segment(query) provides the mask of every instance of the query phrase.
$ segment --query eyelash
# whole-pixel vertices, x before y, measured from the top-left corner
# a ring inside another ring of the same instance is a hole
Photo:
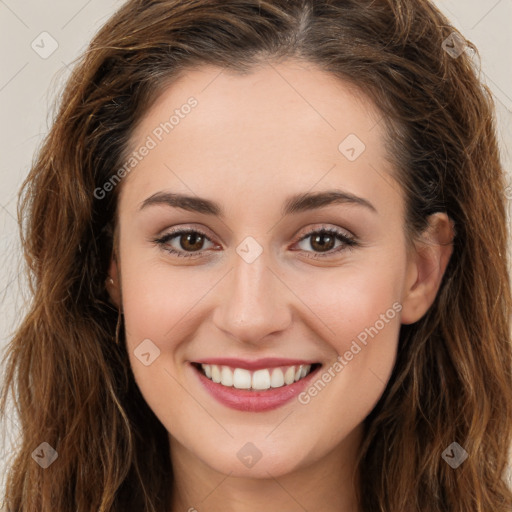
[[[316,253],[312,256],[306,256],[309,258],[316,259],[320,259],[328,257],[338,253],[344,250],[351,250],[359,245],[355,238],[347,235],[340,230],[330,227],[321,227],[313,230],[307,233],[294,243],[294,245],[316,234],[329,234],[335,236],[335,238],[344,244],[335,249],[331,249],[324,253]],[[168,246],[169,241],[181,235],[192,234],[199,234],[207,240],[211,242],[208,236],[200,230],[196,229],[178,229],[153,240],[154,243],[161,247],[165,251],[178,257],[191,258],[201,257],[203,250],[190,253],[178,251]],[[307,253],[311,253],[311,251],[304,251]]]

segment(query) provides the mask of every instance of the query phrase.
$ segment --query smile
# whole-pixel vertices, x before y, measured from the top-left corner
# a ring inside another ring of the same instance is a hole
[[[309,361],[304,361],[269,358],[256,361],[245,361],[237,359],[216,358],[201,362],[191,362],[190,366],[205,391],[221,404],[230,408],[246,412],[265,412],[283,406],[295,398],[308,386],[323,364]]]
[[[297,365],[260,369],[253,371],[243,368],[234,368],[229,366],[212,364],[201,364],[199,366],[204,375],[212,381],[226,387],[233,387],[237,389],[254,390],[262,391],[274,388],[278,388],[292,384],[306,377],[315,365]]]

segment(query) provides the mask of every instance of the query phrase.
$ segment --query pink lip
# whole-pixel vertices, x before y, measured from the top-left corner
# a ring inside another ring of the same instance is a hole
[[[252,360],[246,360],[235,358],[210,358],[197,361],[193,361],[199,364],[211,364],[228,366],[234,368],[241,368],[249,370],[254,370],[286,366],[299,365],[305,365],[318,363],[318,361],[308,361],[295,359],[277,358],[263,358],[251,361]]]
[[[214,382],[206,377],[202,372],[193,365],[191,365],[193,370],[206,390],[219,402],[233,409],[246,412],[262,412],[271,410],[279,407],[290,401],[300,394],[305,388],[309,386],[315,374],[320,370],[321,366],[312,371],[304,378],[292,384],[277,388],[273,388],[263,391],[253,391],[237,389],[233,387],[227,387]],[[240,359],[234,367],[239,367]],[[226,358],[221,361],[228,361]],[[279,360],[280,363],[285,360]],[[211,363],[214,364],[222,364],[220,363]]]

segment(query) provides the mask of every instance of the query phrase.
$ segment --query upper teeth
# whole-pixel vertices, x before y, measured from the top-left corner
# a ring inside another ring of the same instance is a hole
[[[266,390],[270,388],[277,388],[291,384],[305,377],[310,371],[312,365],[305,365],[282,367],[267,369],[262,369],[252,372],[246,369],[210,364],[200,364],[206,376],[216,383],[219,383],[224,386],[240,389]]]

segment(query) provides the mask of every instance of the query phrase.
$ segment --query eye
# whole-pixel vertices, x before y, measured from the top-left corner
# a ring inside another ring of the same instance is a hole
[[[183,229],[167,233],[153,241],[166,251],[179,257],[196,257],[201,256],[201,252],[206,248],[203,247],[206,240],[213,246],[214,245],[207,235],[195,229]],[[197,252],[198,254],[193,254]]]
[[[316,259],[331,256],[349,248],[349,250],[358,245],[358,243],[354,237],[338,229],[330,227],[322,227],[309,232],[299,240],[298,244],[303,251],[308,252],[313,252],[318,251],[313,256],[306,256]],[[307,250],[308,244],[314,251]],[[335,246],[338,241],[339,245]]]
[[[328,227],[322,227],[311,231],[302,237],[297,243],[302,251],[309,253],[313,252],[314,254],[308,257],[317,259],[331,256],[345,250],[358,246],[358,243],[354,237],[339,229]],[[206,234],[196,229],[187,228],[189,229],[178,229],[153,240],[153,242],[161,247],[165,251],[178,257],[191,258],[201,257],[206,249],[215,247],[215,245]],[[204,247],[206,241],[212,246]],[[307,249],[308,244],[313,249],[312,251]]]

